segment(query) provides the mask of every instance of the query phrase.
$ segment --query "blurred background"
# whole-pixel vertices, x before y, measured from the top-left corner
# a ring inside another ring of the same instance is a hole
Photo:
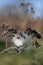
[[[4,23],[8,24],[11,28],[12,26],[19,30],[24,30],[28,27],[31,27],[35,29],[43,35],[43,29],[42,31],[43,27],[43,0],[0,0],[0,26],[3,22]]]
[[[36,30],[41,33],[41,34],[43,38],[43,0],[0,0],[0,35],[2,31],[1,26],[4,22],[6,24],[10,27],[13,27],[17,29],[18,30],[24,31],[27,27],[30,27]],[[43,65],[43,40],[40,41],[39,39],[38,42],[42,45],[38,48],[31,46],[30,45],[30,49],[29,52],[25,52],[24,50],[19,54],[10,54],[6,53],[0,54],[0,65]],[[5,42],[1,41],[0,42],[0,50],[2,51],[5,47]]]

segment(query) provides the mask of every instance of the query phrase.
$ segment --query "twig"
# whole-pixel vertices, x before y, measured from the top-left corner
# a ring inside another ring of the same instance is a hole
[[[9,50],[12,49],[17,49],[17,47],[12,47],[8,48],[0,52],[0,53],[4,53],[4,52]]]

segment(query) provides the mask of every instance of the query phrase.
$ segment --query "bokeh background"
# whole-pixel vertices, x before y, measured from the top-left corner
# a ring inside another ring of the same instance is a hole
[[[25,30],[26,27],[31,27],[35,29],[39,32],[41,32],[42,35],[43,33],[43,29],[42,31],[43,27],[43,0],[0,0],[0,25],[5,22],[6,22],[6,24],[10,25],[8,26],[13,26],[18,29],[21,30]],[[24,5],[26,6],[22,6],[21,2],[22,3],[26,4]],[[27,4],[28,2],[28,6]]]
[[[41,33],[41,34],[43,38],[43,0],[0,0],[0,26],[3,24],[4,23],[8,24],[9,27],[13,27],[17,29],[18,30],[24,31],[27,27],[30,27],[36,30]],[[0,65],[43,65],[43,39],[38,41],[40,42],[39,43],[42,45],[38,48],[36,48],[32,46],[30,46],[30,51],[29,52],[25,52],[24,50],[19,54],[10,54],[6,53],[0,54]],[[0,50],[4,49],[5,45],[5,44],[2,40],[0,43]],[[2,31],[1,26],[0,29],[0,35]]]

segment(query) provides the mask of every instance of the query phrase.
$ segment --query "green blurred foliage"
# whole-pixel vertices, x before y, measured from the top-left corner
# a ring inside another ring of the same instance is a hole
[[[22,50],[22,52],[17,54],[13,54],[7,53],[6,52],[2,54],[0,54],[0,65],[43,65],[43,43],[41,41],[41,46],[39,48],[35,48],[35,47],[31,45],[30,47],[30,51],[28,52],[24,50]],[[0,42],[0,51],[5,48],[5,43],[1,41]]]

